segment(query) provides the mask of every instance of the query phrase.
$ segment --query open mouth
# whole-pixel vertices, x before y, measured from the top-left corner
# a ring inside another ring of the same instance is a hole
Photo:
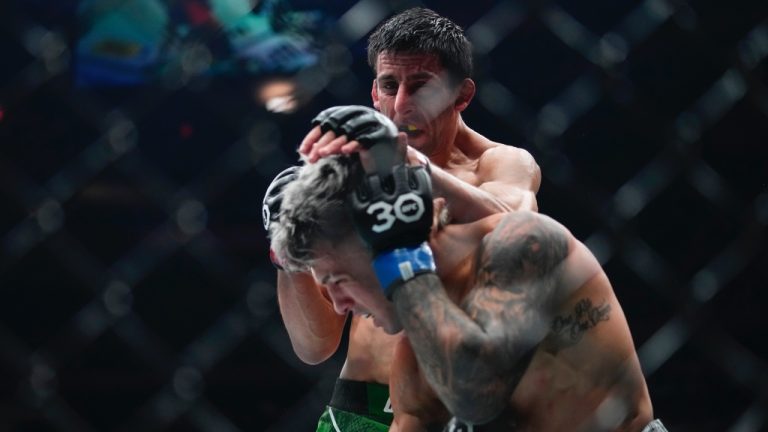
[[[400,125],[398,129],[402,132],[405,132],[409,137],[413,137],[417,136],[423,132],[424,131],[420,129],[414,125],[410,124],[406,124],[404,125]]]

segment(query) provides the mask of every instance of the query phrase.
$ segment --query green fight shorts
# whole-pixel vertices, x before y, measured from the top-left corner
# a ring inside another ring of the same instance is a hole
[[[318,421],[317,432],[387,432],[393,418],[389,397],[389,391],[387,386],[380,384],[346,380],[338,378],[336,382],[331,400],[329,404]]]

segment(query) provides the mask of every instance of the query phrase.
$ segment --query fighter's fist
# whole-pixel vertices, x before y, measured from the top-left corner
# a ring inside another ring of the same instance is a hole
[[[419,274],[435,272],[435,265],[431,250],[427,244],[433,219],[433,207],[430,177],[423,166],[408,166],[404,164],[399,164],[392,167],[389,175],[382,177],[377,174],[371,174],[362,179],[360,186],[349,194],[349,204],[358,233],[371,248],[374,256],[372,264],[380,284],[386,296],[390,297],[397,286]]]
[[[312,124],[320,127],[322,132],[333,131],[337,136],[344,135],[351,141],[358,141],[366,150],[378,144],[384,144],[392,147],[396,147],[398,130],[395,124],[388,118],[374,109],[368,107],[355,105],[331,107],[321,112],[313,119]]]
[[[400,164],[391,168],[390,174],[383,178],[376,174],[369,175],[362,179],[360,186],[350,194],[349,202],[357,230],[366,243],[371,247],[375,255],[398,248],[417,245],[428,239],[431,228],[433,209],[431,183],[429,176],[424,167]]]

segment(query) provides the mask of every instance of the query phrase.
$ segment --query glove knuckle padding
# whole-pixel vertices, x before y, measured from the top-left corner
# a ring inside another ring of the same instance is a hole
[[[323,133],[328,132],[329,128],[328,120],[331,115],[343,107],[337,106],[333,106],[335,107],[328,108],[320,112],[311,122],[313,126],[320,126]]]
[[[338,135],[346,135],[350,141],[357,140],[366,150],[374,145],[383,143],[395,146],[397,139],[397,128],[390,119],[372,108],[358,105],[332,107],[324,110],[313,119],[312,124],[319,125],[323,132],[332,131]]]

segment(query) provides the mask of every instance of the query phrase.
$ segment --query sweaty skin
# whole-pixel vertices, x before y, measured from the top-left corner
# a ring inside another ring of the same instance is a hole
[[[527,153],[523,150],[492,142],[462,124],[459,135],[462,149],[457,148],[443,170],[434,163],[431,168],[434,192],[437,196],[451,195],[449,199],[452,214],[464,209],[464,217],[473,218],[482,214],[476,211],[481,207],[471,203],[482,201],[494,206],[482,213],[489,214],[514,210],[537,209],[534,192],[519,193],[507,183],[513,175],[530,179],[540,176],[538,168]],[[338,347],[347,312],[337,310],[337,315],[328,313],[327,299],[326,288],[322,284],[314,286],[310,278],[296,274],[283,274],[278,280],[278,291],[282,313],[296,352],[303,361],[312,364],[320,363],[332,355]],[[354,314],[350,332],[347,360],[340,374],[341,378],[387,384],[394,339],[375,327],[372,319]],[[299,308],[290,306],[298,302],[303,303],[310,312],[304,312],[299,315],[311,315],[313,311],[320,316],[313,326],[306,327],[305,322],[313,319],[303,319],[296,325],[291,323]],[[518,168],[510,168],[499,162],[505,160]],[[333,336],[317,337],[317,331]],[[308,329],[312,329],[312,336],[303,336]],[[539,180],[534,179],[536,191]],[[296,299],[297,292],[303,297]],[[468,209],[477,213],[470,215]]]
[[[393,121],[407,138],[408,158],[411,163],[419,163],[419,153],[428,158],[431,163],[434,196],[445,198],[451,207],[452,216],[456,222],[470,222],[495,213],[516,210],[537,210],[536,195],[541,181],[541,171],[533,158],[526,150],[493,141],[473,130],[464,122],[461,114],[469,105],[475,93],[475,83],[467,77],[458,84],[450,82],[436,55],[383,52],[378,56],[376,77],[373,82],[371,93],[374,107]],[[319,127],[314,127],[303,140],[298,150],[311,164],[324,156],[342,153],[347,154],[360,151],[359,142],[347,140],[346,136],[337,137],[331,130],[322,135]]]
[[[496,213],[517,210],[537,210],[536,195],[542,177],[538,165],[527,151],[492,141],[468,127],[460,117],[474,95],[475,88],[473,80],[465,79],[458,87],[449,85],[442,66],[435,55],[417,54],[392,54],[385,52],[378,56],[377,73],[372,88],[373,106],[391,119],[407,136],[407,157],[413,163],[419,163],[419,153],[428,156],[431,162],[432,183],[435,196],[444,197],[449,204],[453,221],[468,222]],[[340,315],[330,313],[325,286],[314,284],[308,275],[285,274],[278,278],[278,294],[283,317],[297,355],[305,362],[315,364],[325,360],[337,350],[347,312],[336,310]],[[394,339],[375,327],[372,318],[365,319],[356,315],[352,319],[347,362],[341,372],[343,378],[388,384],[389,368]],[[310,163],[332,154],[361,151],[356,141],[348,142],[345,136],[337,137],[330,131],[323,135],[316,126],[306,136],[299,149]]]
[[[450,204],[453,221],[460,223],[474,221],[492,214],[517,210],[537,210],[536,194],[541,182],[540,169],[531,155],[523,149],[495,142],[471,129],[463,120],[461,115],[473,98],[476,87],[471,79],[465,79],[457,86],[448,83],[443,67],[434,55],[392,53],[384,52],[379,55],[371,92],[374,107],[394,121],[407,141],[407,157],[410,163],[423,163],[425,156],[430,159],[433,194],[444,199]],[[347,315],[351,320],[347,358],[339,376],[345,379],[388,384],[398,336],[389,335],[376,325],[377,311],[352,311],[343,307],[331,308],[327,291],[337,280],[315,282],[310,274],[278,272],[278,295],[281,312],[296,354],[306,363],[317,364],[331,356],[338,348]],[[328,155],[361,151],[358,143],[328,132],[324,135],[317,126],[311,130],[302,142],[299,151],[310,163]],[[409,417],[404,414],[399,417],[404,425]]]
[[[504,178],[497,172],[496,163],[505,157],[501,154],[506,152],[508,157],[517,155],[518,149],[491,142],[480,135],[472,132],[462,123],[461,136],[468,138],[466,148],[472,148],[479,156],[476,160],[472,160],[462,152],[456,152],[446,165],[446,169],[432,168],[433,185],[436,196],[442,196],[438,185],[443,184],[443,189],[462,188],[454,194],[453,205],[449,204],[452,215],[455,208],[477,208],[471,204],[462,205],[456,203],[462,201],[457,196],[467,190],[466,185],[475,186],[476,193],[487,195],[499,203],[493,213],[512,210],[535,209],[535,196],[531,194],[505,193],[501,191],[512,189],[503,181],[489,180],[495,178]],[[371,318],[367,319],[354,315],[350,336],[347,361],[341,372],[341,378],[387,383],[392,356],[393,338],[374,326]],[[479,200],[483,198],[464,195],[464,200]],[[436,181],[434,177],[440,177],[449,181]],[[492,191],[498,195],[490,195],[487,191]]]
[[[627,323],[606,275],[588,249],[559,224],[543,216],[525,212],[506,215],[496,215],[468,225],[450,225],[432,235],[430,240],[439,274],[414,278],[395,292],[395,306],[406,334],[398,343],[391,372],[391,396],[396,415],[393,431],[423,431],[430,425],[443,424],[451,417],[446,409],[486,422],[479,431],[640,431],[652,418],[651,403]]]

